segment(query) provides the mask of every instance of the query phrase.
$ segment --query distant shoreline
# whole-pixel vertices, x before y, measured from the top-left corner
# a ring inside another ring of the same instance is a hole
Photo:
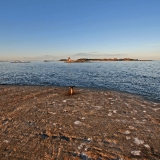
[[[62,59],[58,61],[63,61],[67,63],[71,63],[82,62],[86,62],[101,61],[154,61],[152,60],[142,60],[136,59],[126,58],[120,59],[116,58],[110,59],[112,58],[108,59],[105,58],[101,59],[93,59],[85,58],[81,58],[76,60],[72,60]]]
[[[106,62],[111,61],[156,61],[154,60],[144,60],[146,59],[142,60],[129,58],[118,58],[120,59],[116,58],[107,58],[109,59],[105,58],[99,59],[83,58],[79,58],[81,59],[71,60],[66,59],[54,60],[32,60],[34,61],[30,60],[32,61],[26,60],[25,61],[23,60],[24,61],[18,60],[0,60],[0,62],[4,62],[15,63],[28,63],[37,61],[39,62],[43,61],[41,62],[53,62],[60,61],[68,63],[84,62],[104,62],[108,61]]]

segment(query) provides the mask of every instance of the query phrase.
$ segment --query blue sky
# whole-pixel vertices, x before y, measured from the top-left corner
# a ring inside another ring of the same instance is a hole
[[[0,59],[42,59],[51,58],[55,59],[71,57],[76,58],[82,57],[89,58],[95,57],[100,58],[122,58],[126,57],[144,59],[153,59],[160,60],[160,0],[0,0]]]

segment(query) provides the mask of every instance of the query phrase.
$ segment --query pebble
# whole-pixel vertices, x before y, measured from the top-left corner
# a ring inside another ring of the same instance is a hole
[[[90,142],[92,139],[93,138],[89,138],[86,140]]]
[[[108,115],[108,116],[112,116],[112,115],[111,111]]]
[[[149,148],[151,147],[147,144],[143,145],[147,148]]]
[[[78,146],[78,149],[82,149],[82,147],[80,146]]]
[[[95,108],[99,109],[103,107],[101,106],[95,106]]]
[[[142,151],[131,151],[131,154],[134,155],[140,155],[140,152]]]
[[[139,145],[144,143],[144,141],[142,140],[137,139],[139,138],[134,138],[136,144]]]
[[[74,124],[77,125],[81,125],[83,123],[79,121],[75,121]]]
[[[160,108],[155,108],[152,110],[156,111],[160,110]]]
[[[2,142],[9,143],[9,141],[7,140],[5,140]]]
[[[124,134],[128,134],[132,133],[128,130],[124,132],[126,133]]]
[[[50,114],[55,115],[57,113],[53,112],[47,112]]]
[[[113,110],[113,113],[117,113],[117,110]]]
[[[126,137],[127,140],[131,139],[131,137],[127,136]]]
[[[128,127],[131,129],[135,129],[135,127],[131,126]]]

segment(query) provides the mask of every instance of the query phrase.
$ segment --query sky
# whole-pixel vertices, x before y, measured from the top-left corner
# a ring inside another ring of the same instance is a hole
[[[69,56],[74,59],[79,58],[130,58],[147,59],[160,60],[160,0],[0,0],[0,60],[12,60],[19,59],[32,60],[55,59],[66,58]]]

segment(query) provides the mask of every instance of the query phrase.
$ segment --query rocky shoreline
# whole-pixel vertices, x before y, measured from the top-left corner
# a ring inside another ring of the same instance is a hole
[[[6,86],[0,85],[0,160],[15,160],[19,159],[28,160],[45,160],[63,159],[68,160],[73,159],[77,160],[82,159],[98,160],[102,159],[113,160],[124,160],[149,159],[156,160],[160,159],[160,103],[156,103],[146,100],[141,97],[135,95],[110,91],[103,91],[75,88],[75,95],[69,95],[69,88],[37,86]]]

